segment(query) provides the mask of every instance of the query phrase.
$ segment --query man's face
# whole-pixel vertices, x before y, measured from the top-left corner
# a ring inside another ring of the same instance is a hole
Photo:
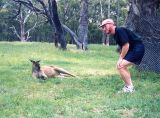
[[[108,24],[110,23],[106,24],[101,27],[103,32],[109,34],[111,34],[111,25],[113,24]]]

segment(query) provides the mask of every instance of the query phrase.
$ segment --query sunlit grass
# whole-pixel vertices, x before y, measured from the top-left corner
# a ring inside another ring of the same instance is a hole
[[[0,111],[0,115],[2,118],[6,118],[10,117],[15,118],[19,117],[46,118],[50,117],[85,118],[91,117],[96,118],[109,118],[132,117],[136,118],[139,117],[158,118],[160,114],[160,87],[159,74],[148,72],[140,72],[133,68],[131,70],[133,82],[137,91],[132,94],[118,94],[118,92],[123,86],[123,82],[119,79],[119,75],[116,71],[115,66],[118,55],[115,51],[115,46],[90,45],[88,51],[77,50],[74,45],[68,45],[68,49],[64,51],[55,48],[52,43],[40,43],[30,42],[26,43],[16,42],[0,42]],[[76,75],[76,78],[71,77],[65,78],[52,78],[45,81],[31,78],[31,63],[28,59],[41,60],[41,65],[56,65],[63,68]]]

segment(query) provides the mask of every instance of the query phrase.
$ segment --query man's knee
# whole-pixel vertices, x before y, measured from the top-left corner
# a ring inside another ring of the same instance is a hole
[[[120,66],[122,67],[117,67],[117,71],[121,73],[121,72],[125,71],[127,67],[125,66]]]
[[[123,60],[121,64],[122,69],[123,68],[127,68],[129,66],[133,65],[133,63],[128,61],[124,59]]]

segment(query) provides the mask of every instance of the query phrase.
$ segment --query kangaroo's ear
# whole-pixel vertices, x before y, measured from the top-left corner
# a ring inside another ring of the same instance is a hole
[[[39,60],[35,62],[39,63],[41,61]]]
[[[29,59],[32,63],[36,62],[34,61],[30,59]]]

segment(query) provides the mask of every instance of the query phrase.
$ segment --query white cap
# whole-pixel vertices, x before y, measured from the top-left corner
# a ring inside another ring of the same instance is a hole
[[[114,21],[111,19],[106,19],[104,20],[103,20],[100,26],[101,27],[105,25],[106,24],[114,24]]]

